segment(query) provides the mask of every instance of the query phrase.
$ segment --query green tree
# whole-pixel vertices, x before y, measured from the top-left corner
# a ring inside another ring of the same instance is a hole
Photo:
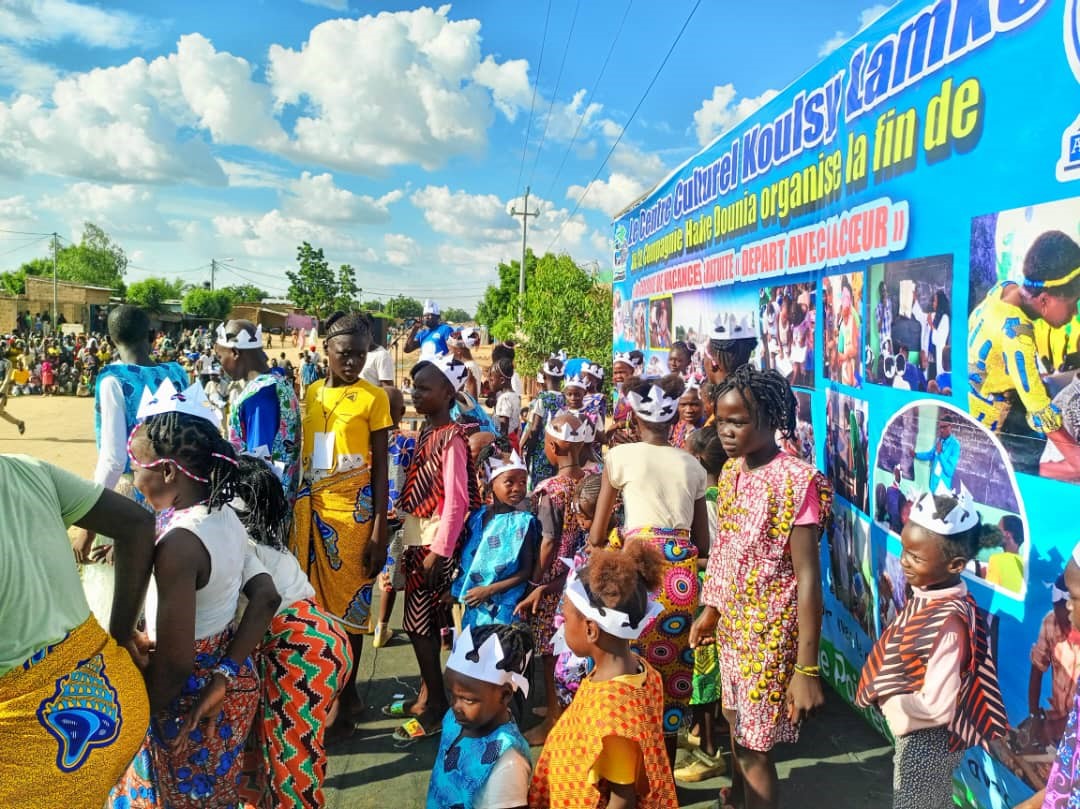
[[[266,291],[250,283],[226,286],[222,289],[229,292],[232,298],[235,303],[259,303],[270,296]]]
[[[399,294],[399,295],[387,302],[385,309],[386,313],[392,317],[397,319],[418,318],[422,317],[423,313],[423,305],[419,300]]]
[[[525,339],[519,344],[518,357],[519,371],[524,378],[534,375],[544,360],[553,352],[564,348],[570,356],[588,357],[609,367],[612,354],[612,292],[610,286],[596,281],[593,276],[566,255],[545,254],[537,263],[532,278],[527,282],[522,329]]]
[[[350,297],[354,300],[359,291],[355,284],[355,275],[350,265],[343,265],[336,276],[325,258],[323,250],[314,248],[305,241],[298,249],[297,255],[298,269],[294,271],[285,271],[290,283],[287,297],[298,307],[322,320],[339,308],[338,303],[347,297],[349,289],[355,290]],[[345,282],[347,289],[344,296],[342,292],[342,282]],[[355,308],[353,304],[343,308]]]
[[[460,308],[447,308],[442,314],[442,319],[447,322],[455,324],[465,323],[472,320],[472,316],[466,311]]]
[[[487,327],[496,339],[502,340],[514,337],[517,333],[519,275],[520,261],[512,261],[508,263],[501,263],[498,268],[499,280],[498,285],[489,285],[476,312],[476,320]],[[537,259],[534,253],[530,249],[526,256],[526,287],[527,291],[536,271]]]
[[[364,302],[362,308],[365,311],[382,313],[385,309],[385,305],[380,301],[376,299],[372,299]],[[2,275],[0,275],[0,283],[2,283]]]
[[[355,270],[351,265],[343,264],[339,267],[337,282],[337,292],[334,304],[335,310],[348,311],[355,311],[358,307],[358,298],[361,292],[360,288],[356,282]]]
[[[185,285],[183,281],[178,279],[170,283],[166,279],[158,277],[153,277],[134,282],[127,287],[126,302],[139,306],[148,312],[154,314],[158,314],[165,311],[165,301],[180,298],[183,294]]]
[[[211,290],[199,287],[187,292],[182,301],[182,311],[193,316],[218,320],[223,320],[227,318],[233,306],[233,298],[227,290]]]

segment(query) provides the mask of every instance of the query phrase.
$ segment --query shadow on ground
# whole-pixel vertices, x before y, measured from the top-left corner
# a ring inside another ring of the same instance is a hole
[[[379,708],[401,695],[413,697],[418,685],[415,661],[406,637],[399,634],[382,650],[364,649],[357,686],[362,697],[366,696],[367,712],[354,737],[331,750],[326,795],[328,809],[417,809],[424,807],[429,776],[438,748],[438,736],[403,748],[391,736],[400,722],[382,716]],[[827,690],[827,703],[821,714],[805,726],[800,743],[776,749],[781,783],[781,806],[785,809],[827,805],[831,809],[877,809],[891,804],[892,748],[835,694]],[[714,808],[719,788],[731,782],[725,777],[679,788],[680,805],[686,809]],[[534,760],[540,749],[533,748]],[[391,623],[400,626],[399,618]]]

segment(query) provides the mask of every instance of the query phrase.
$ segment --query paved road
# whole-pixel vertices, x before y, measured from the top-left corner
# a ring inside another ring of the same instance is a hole
[[[418,685],[414,659],[406,637],[397,635],[390,645],[380,650],[366,649],[362,658],[358,680],[361,697],[366,696],[369,720],[360,725],[355,738],[331,751],[327,788],[327,809],[412,809],[424,806],[428,779],[438,746],[437,739],[398,749],[391,735],[397,723],[381,716],[378,709],[396,694],[414,695]],[[831,692],[827,692],[828,701],[824,713],[808,724],[798,745],[779,748],[782,808],[827,807],[831,809],[883,809],[891,804],[891,746]],[[681,807],[699,809],[715,807],[718,788],[731,783],[725,778],[679,789]]]

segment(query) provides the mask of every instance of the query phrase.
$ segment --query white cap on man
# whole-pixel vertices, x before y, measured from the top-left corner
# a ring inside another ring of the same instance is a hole
[[[441,311],[439,305],[434,300],[428,299],[424,302],[423,313],[424,316],[431,315],[441,315]]]

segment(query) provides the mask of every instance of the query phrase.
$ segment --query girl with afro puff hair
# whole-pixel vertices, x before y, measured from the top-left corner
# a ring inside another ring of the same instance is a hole
[[[664,567],[663,554],[647,542],[630,543],[624,550],[595,549],[585,567],[569,575],[563,606],[565,644],[577,655],[594,659],[595,670],[583,680],[576,696],[550,732],[534,771],[528,806],[540,809],[551,806],[602,807],[637,807],[641,809],[674,809],[678,803],[665,748],[663,726],[663,685],[659,672],[631,650],[631,644],[662,609],[649,595],[661,585]]]

